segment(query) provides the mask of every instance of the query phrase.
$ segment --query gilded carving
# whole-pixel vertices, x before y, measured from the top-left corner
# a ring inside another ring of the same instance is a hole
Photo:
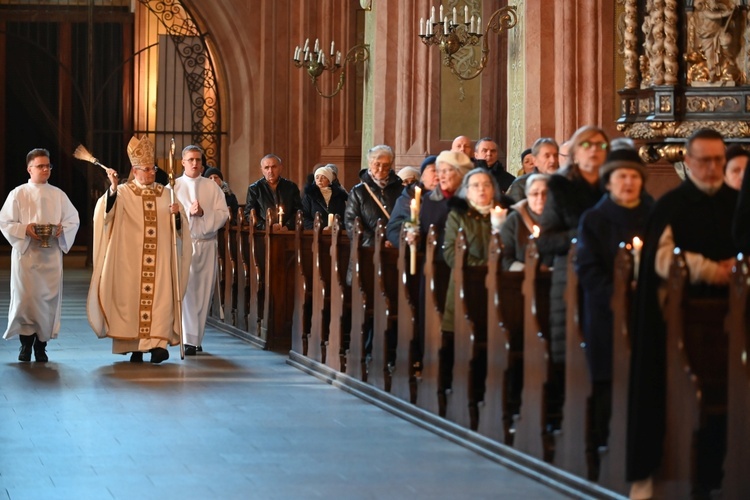
[[[730,96],[712,96],[708,97],[704,96],[688,96],[686,102],[686,107],[689,112],[714,112],[718,111],[723,112],[734,112],[741,111],[741,104],[737,98]]]
[[[678,27],[677,0],[666,0],[665,4],[664,19],[665,20],[664,27],[664,82],[668,85],[673,85],[677,84],[679,71],[678,56],[679,49],[677,41],[678,35]]]
[[[685,58],[688,64],[687,79],[689,85],[696,86],[733,86],[742,82],[741,73],[735,62],[739,48],[734,35],[741,28],[739,23],[733,22],[738,8],[734,0],[695,0],[693,11],[688,13],[688,29],[687,52]]]
[[[654,101],[652,97],[647,98],[639,99],[638,104],[638,112],[641,114],[647,114],[653,112],[655,108]]]
[[[665,113],[669,113],[672,111],[671,100],[670,96],[660,96],[660,104],[659,108],[660,112]]]
[[[734,138],[747,137],[750,133],[750,122],[742,121],[730,122],[732,121],[694,121],[690,122],[675,122],[625,123],[617,125],[618,131],[623,133],[628,137],[638,140],[644,140],[663,139],[668,137],[685,138],[689,137],[692,133],[702,128],[711,128],[716,130],[722,134],[725,138]]]
[[[625,70],[625,88],[634,89],[638,87],[639,71],[638,63],[637,44],[638,40],[636,31],[637,27],[637,0],[627,0],[625,3],[623,41],[624,68]]]

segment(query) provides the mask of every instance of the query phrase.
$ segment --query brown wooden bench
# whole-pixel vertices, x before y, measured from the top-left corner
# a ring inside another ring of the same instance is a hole
[[[439,230],[432,226],[428,229],[425,251],[425,258],[423,271],[425,278],[425,342],[422,363],[422,374],[417,380],[417,405],[422,408],[435,414],[445,414],[445,408],[441,409],[438,398],[439,376],[439,351],[442,346],[442,331],[441,326],[450,269],[442,258],[437,256],[442,254],[442,249],[437,246]]]
[[[331,290],[331,230],[323,225],[328,222],[321,219],[320,213],[316,213],[313,226],[311,252],[312,291],[309,357],[324,363],[326,362],[331,318],[331,300],[330,296]]]
[[[329,331],[325,362],[333,370],[346,372],[346,350],[349,346],[349,337],[351,329],[351,288],[346,282],[346,276],[350,258],[350,241],[343,227],[340,217],[336,214],[331,232],[330,257],[330,298],[331,296]]]
[[[399,250],[391,247],[386,248],[385,225],[381,219],[376,226],[375,235],[375,244],[373,248],[372,293],[372,303],[373,344],[370,363],[368,364],[367,379],[369,383],[382,390],[390,393],[392,364],[395,360],[395,346],[397,330],[398,304],[398,283],[399,279],[398,266]],[[365,261],[359,260],[362,266],[368,265]]]
[[[293,272],[294,276],[294,302],[292,324],[292,351],[308,356],[320,362],[320,340],[318,336],[318,348],[313,347],[312,354],[307,340],[311,334],[312,308],[313,299],[312,270],[313,253],[312,249],[314,237],[313,232],[305,230],[303,213],[300,209],[295,216],[295,256]],[[314,343],[315,339],[309,339]]]
[[[688,270],[684,255],[676,248],[667,285],[667,296],[664,315],[667,327],[666,340],[666,427],[663,459],[655,481],[655,493],[661,498],[689,498],[693,488],[696,453],[696,434],[707,418],[726,413],[726,391],[728,348],[728,338],[724,329],[724,322],[728,309],[728,297],[693,297],[689,290]]]
[[[362,234],[361,222],[356,218],[353,227],[353,233],[350,237],[350,257],[349,268],[351,275],[351,285],[352,295],[351,302],[352,316],[351,330],[346,359],[346,373],[356,379],[367,381],[367,368],[365,364],[365,342],[367,331],[371,328],[372,322],[373,270],[373,247],[364,247],[360,245]]]
[[[243,307],[246,329],[249,333],[261,339],[261,322],[263,315],[263,306],[265,291],[264,281],[265,277],[264,269],[265,263],[265,255],[264,232],[256,230],[257,216],[253,208],[250,213],[250,219],[247,226],[243,226],[241,255],[243,256],[244,294]]]
[[[225,288],[227,282],[226,278],[228,267],[230,267],[226,264],[230,262],[229,256],[228,240],[230,233],[230,223],[228,218],[224,226],[217,231],[217,260],[215,284],[213,285],[211,305],[209,309],[209,316],[210,316],[224,323],[225,319],[225,304],[226,292]]]
[[[502,272],[502,244],[499,234],[493,234],[490,240],[486,280],[487,296],[487,367],[486,389],[483,402],[479,406],[479,417],[478,432],[504,444],[512,444],[511,417],[520,409],[520,379],[522,375],[523,319],[523,299],[522,288],[524,273],[515,271]]]
[[[750,297],[748,293],[750,274],[749,268],[750,264],[741,254],[730,283],[729,310],[725,327],[729,336],[728,382],[727,395],[727,452],[725,462],[725,473],[722,490],[724,500],[737,500],[750,498],[750,475],[747,468],[750,463],[750,425],[747,420],[750,416],[750,354],[750,334],[747,308]]]
[[[514,448],[541,460],[545,458],[545,449],[543,439],[546,421],[546,394],[545,385],[549,379],[550,361],[549,349],[547,337],[549,329],[549,306],[550,272],[539,270],[539,254],[535,240],[531,237],[526,249],[523,289],[524,303],[523,384],[520,413],[515,420],[515,431],[513,439]]]
[[[600,448],[599,453],[600,464],[599,481],[605,487],[624,495],[628,494],[629,486],[625,479],[625,467],[627,435],[627,413],[631,350],[630,343],[631,321],[631,305],[634,291],[633,258],[630,248],[621,245],[615,257],[614,268],[612,305],[613,321],[612,412],[610,419],[609,434],[606,447]]]
[[[405,242],[406,232],[402,226],[400,238],[397,269],[399,278],[396,285],[398,289],[398,317],[397,324],[398,336],[396,346],[396,360],[391,385],[391,393],[398,398],[415,404],[417,384],[415,374],[416,355],[419,327],[418,311],[420,306],[420,283],[423,278],[423,269],[424,255],[417,251],[415,274],[411,273],[410,263],[412,248]],[[418,245],[418,241],[415,245],[415,252]]]
[[[567,275],[565,295],[566,309],[566,347],[565,370],[565,396],[561,429],[555,435],[554,461],[555,465],[580,477],[589,478],[589,464],[587,458],[587,442],[590,436],[589,406],[592,388],[586,356],[585,344],[579,320],[580,302],[579,283],[576,271],[577,244],[574,238],[567,255]]]

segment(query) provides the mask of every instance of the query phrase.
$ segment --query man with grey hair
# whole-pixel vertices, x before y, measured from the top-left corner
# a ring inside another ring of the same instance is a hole
[[[545,137],[537,139],[532,146],[530,155],[534,158],[534,167],[531,173],[520,176],[512,183],[506,194],[508,197],[512,198],[514,202],[518,202],[526,198],[525,190],[526,182],[530,176],[536,173],[540,173],[550,175],[554,173],[559,169],[558,156],[559,150],[557,142],[553,138]]]
[[[395,204],[403,189],[401,180],[392,169],[394,154],[391,148],[386,145],[377,145],[370,149],[367,156],[368,168],[361,171],[360,176],[361,182],[353,187],[350,192],[345,212],[344,221],[348,234],[353,235],[354,221],[358,217],[362,223],[363,234],[361,242],[362,246],[372,246],[374,242],[374,233],[379,218],[387,225]]]
[[[250,211],[254,209],[257,216],[256,229],[263,230],[266,226],[266,215],[267,209],[271,209],[273,219],[272,224],[278,221],[279,214],[281,217],[281,226],[294,231],[295,220],[297,211],[302,209],[299,187],[292,181],[282,177],[283,165],[281,159],[274,154],[268,154],[262,158],[260,165],[263,177],[248,187],[246,198],[245,212],[245,218],[249,222]]]

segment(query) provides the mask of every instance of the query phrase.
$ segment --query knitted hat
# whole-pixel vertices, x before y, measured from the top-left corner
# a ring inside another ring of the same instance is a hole
[[[461,173],[462,176],[465,175],[474,168],[474,165],[469,157],[462,152],[444,151],[436,158],[436,164],[445,163],[449,164]]]
[[[421,177],[420,173],[421,172],[414,167],[411,166],[407,166],[400,169],[397,174],[401,179],[403,181],[407,181],[412,180],[419,181]]]
[[[522,162],[523,162],[526,156],[532,153],[532,149],[530,148],[526,148],[521,154],[521,158]]]
[[[599,173],[602,184],[606,185],[609,181],[611,175],[615,170],[623,168],[632,169],[638,171],[644,182],[647,175],[645,166],[637,151],[629,148],[623,148],[610,151],[605,162],[600,168]]]
[[[433,165],[436,163],[437,156],[433,155],[426,157],[423,161],[420,167],[420,176],[428,166]]]
[[[333,182],[335,178],[334,174],[330,167],[325,166],[317,169],[314,174],[314,178],[318,178],[318,175],[323,175],[329,180],[329,184]]]
[[[204,177],[209,178],[213,175],[217,175],[223,182],[223,176],[221,172],[218,168],[214,167],[209,167],[204,173]]]

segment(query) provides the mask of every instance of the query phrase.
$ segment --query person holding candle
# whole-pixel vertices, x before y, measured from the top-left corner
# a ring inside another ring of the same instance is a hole
[[[283,167],[282,160],[274,154],[268,154],[261,159],[260,166],[263,177],[248,187],[244,212],[246,220],[250,221],[250,213],[254,208],[257,220],[256,229],[264,230],[266,226],[266,213],[269,207],[272,211],[275,224],[277,215],[282,214],[280,226],[293,231],[295,227],[295,220],[297,211],[302,209],[299,187],[292,181],[282,177]]]
[[[654,201],[644,190],[646,168],[635,149],[626,148],[611,151],[606,162],[600,169],[600,179],[607,192],[595,206],[584,213],[581,217],[578,230],[576,270],[578,274],[582,296],[581,326],[586,344],[586,353],[593,390],[591,399],[592,429],[590,457],[598,464],[597,447],[606,445],[611,411],[611,396],[613,345],[612,337],[613,319],[610,304],[613,292],[614,262],[621,242],[630,243],[636,237],[643,238],[647,216]]]
[[[305,229],[313,229],[315,214],[320,213],[323,227],[330,226],[329,221],[332,216],[339,215],[342,219],[345,212],[348,195],[344,189],[336,180],[333,170],[328,166],[321,166],[315,170],[313,177],[305,187],[302,202],[302,206]]]
[[[459,229],[463,229],[466,239],[467,250],[466,263],[470,266],[485,265],[488,259],[489,243],[491,232],[490,212],[498,204],[499,190],[494,178],[485,168],[474,168],[464,176],[458,191],[451,199],[448,204],[450,208],[445,225],[445,233],[442,247],[444,260],[452,269],[455,264],[455,243]],[[443,344],[440,354],[439,369],[440,373],[438,395],[441,400],[445,397],[445,391],[452,386],[452,374],[454,351],[455,284],[451,273],[448,286],[441,327],[443,334]],[[484,392],[484,382],[486,371],[486,357],[479,356],[481,360],[471,368],[475,383],[475,393],[470,395],[472,408],[482,399]],[[448,153],[455,155],[466,156],[461,153]]]
[[[501,264],[504,271],[522,271],[524,267],[526,247],[534,226],[539,226],[541,217],[547,197],[547,186],[549,175],[537,173],[529,176],[525,186],[525,198],[511,206],[512,211],[500,230],[503,247]],[[543,255],[541,261],[542,266],[548,268],[552,266],[552,255]]]
[[[687,139],[685,161],[686,178],[679,186],[665,194],[655,203],[648,219],[634,304],[635,316],[631,339],[632,347],[628,415],[628,452],[626,462],[627,481],[634,482],[631,498],[649,498],[650,479],[660,466],[665,429],[670,423],[665,421],[666,361],[666,328],[661,309],[674,249],[678,246],[685,254],[690,282],[689,294],[694,297],[725,297],[740,242],[732,237],[732,226],[739,193],[724,183],[725,145],[721,133],[711,129],[699,129]],[[696,434],[695,498],[708,498],[711,490],[720,487],[726,441],[726,416],[719,414],[705,420]],[[722,390],[719,394],[705,393],[704,398],[720,401],[727,396]]]

